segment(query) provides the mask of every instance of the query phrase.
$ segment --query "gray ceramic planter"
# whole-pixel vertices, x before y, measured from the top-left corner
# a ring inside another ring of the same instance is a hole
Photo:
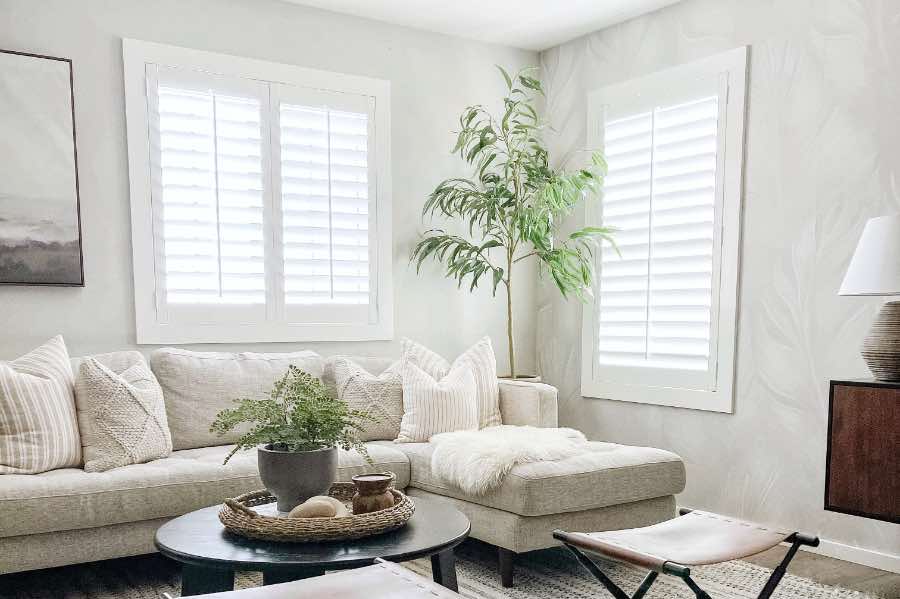
[[[270,445],[258,446],[258,463],[259,473],[264,485],[277,498],[277,510],[286,512],[313,496],[326,494],[337,476],[338,450],[334,447],[302,452],[294,452],[274,450]]]

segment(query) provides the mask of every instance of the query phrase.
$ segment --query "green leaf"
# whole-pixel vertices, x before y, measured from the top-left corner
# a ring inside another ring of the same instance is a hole
[[[500,65],[495,65],[496,67],[501,73],[507,85],[508,89],[512,89],[512,80],[510,76],[506,70]]]

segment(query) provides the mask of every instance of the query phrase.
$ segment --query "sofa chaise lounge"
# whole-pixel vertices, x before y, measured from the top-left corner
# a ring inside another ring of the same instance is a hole
[[[258,475],[255,451],[240,452],[224,466],[223,461],[233,445],[213,445],[180,449],[177,436],[173,435],[175,450],[169,457],[94,474],[72,467],[38,474],[0,476],[0,574],[122,557],[154,552],[153,537],[157,528],[171,518],[262,486]],[[471,536],[499,547],[503,584],[511,585],[514,554],[557,545],[551,534],[554,529],[603,531],[649,525],[675,517],[675,495],[685,488],[685,468],[679,456],[659,449],[592,442],[590,452],[560,461],[524,464],[514,467],[499,489],[482,496],[469,496],[432,475],[430,464],[431,446],[427,443],[402,444],[387,440],[366,443],[374,465],[368,465],[358,453],[340,451],[339,479],[370,471],[393,471],[396,475],[396,485],[414,497],[431,497],[450,502],[471,519]],[[191,372],[192,360],[169,361],[165,369],[157,368],[152,357],[150,363],[164,391],[170,427],[194,426],[205,434],[209,424],[196,407],[220,391],[210,388],[216,378]],[[557,389],[542,383],[500,380],[500,408],[504,424],[557,427]],[[253,372],[242,367],[243,359],[265,360],[268,354],[219,354],[217,366],[233,372]],[[378,358],[353,358],[374,375],[384,371],[394,360]],[[190,381],[190,395],[170,392],[170,376]],[[324,381],[330,385],[330,360],[320,357]],[[260,390],[270,388],[272,380],[259,380]],[[79,359],[72,359],[77,372]]]

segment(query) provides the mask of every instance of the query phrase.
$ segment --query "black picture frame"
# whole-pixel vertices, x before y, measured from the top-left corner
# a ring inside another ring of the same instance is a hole
[[[77,232],[77,273],[74,265],[70,269],[73,275],[77,274],[77,278],[73,276],[71,280],[46,281],[40,280],[15,280],[4,276],[3,269],[0,267],[0,286],[43,286],[84,287],[85,283],[84,276],[83,234],[80,207],[80,185],[78,167],[77,141],[75,119],[74,76],[72,59],[14,50],[0,49],[0,54],[5,54],[30,58],[61,62],[66,64],[68,72],[68,101],[70,109],[69,114],[71,121],[73,168],[74,172],[75,224]],[[0,262],[3,258],[3,239],[0,237]],[[4,216],[0,212],[0,217]]]

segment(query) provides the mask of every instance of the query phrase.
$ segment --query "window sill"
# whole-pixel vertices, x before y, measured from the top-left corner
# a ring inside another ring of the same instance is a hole
[[[358,341],[393,340],[393,322],[373,324],[347,324],[297,323],[293,324],[270,322],[266,323],[230,324],[224,327],[220,324],[195,324],[187,326],[183,324],[154,324],[137,328],[137,345],[171,345],[201,343],[255,343],[278,342]]]
[[[631,385],[606,381],[583,380],[581,387],[581,393],[583,397],[590,398],[674,407],[731,414],[734,410],[733,403],[732,390],[730,386],[712,391],[659,386]]]

